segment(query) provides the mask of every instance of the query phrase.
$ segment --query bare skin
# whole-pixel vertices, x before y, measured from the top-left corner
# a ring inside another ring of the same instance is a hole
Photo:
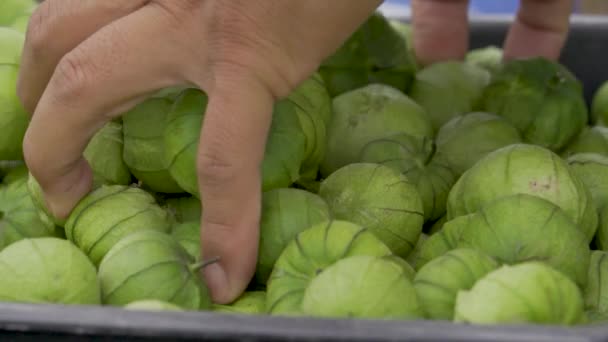
[[[24,141],[24,152],[27,165],[44,190],[46,203],[57,217],[66,217],[80,199],[90,191],[92,183],[91,169],[81,155],[89,140],[105,123],[131,107],[153,91],[169,86],[194,85],[204,90],[210,97],[201,138],[197,165],[204,209],[201,228],[204,258],[221,257],[220,262],[205,268],[204,274],[215,303],[228,304],[243,292],[254,273],[258,249],[261,189],[260,166],[274,101],[285,96],[315,71],[323,59],[333,53],[350,34],[381,4],[382,0],[308,0],[223,1],[219,0],[103,0],[46,0],[33,15],[27,34],[18,86],[19,97],[33,117]],[[467,48],[466,0],[418,0],[414,2],[414,40],[419,59],[426,64],[436,61],[462,58]],[[523,0],[521,10],[505,44],[507,58],[540,55],[555,59],[562,48],[567,32],[571,1],[561,0]]]
[[[467,19],[468,0],[412,0],[414,49],[421,64],[425,65],[440,61],[463,59],[468,49],[468,30]],[[505,60],[537,56],[541,56],[554,60],[558,58],[565,42],[569,27],[569,17],[572,12],[573,0],[522,0],[520,8],[504,42],[504,56]]]

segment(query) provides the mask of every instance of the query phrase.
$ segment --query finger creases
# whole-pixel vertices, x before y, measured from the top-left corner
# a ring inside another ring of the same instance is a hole
[[[28,113],[32,114],[57,65],[64,56],[95,32],[114,21],[132,13],[146,4],[147,0],[119,1],[90,1],[68,0],[47,0],[42,2],[32,16],[27,32],[19,78],[18,92],[22,102]]]
[[[573,0],[522,0],[516,19],[509,31],[504,47],[505,59],[512,59],[534,57],[543,57],[554,60],[558,59],[566,40],[569,26],[569,18],[573,8]]]
[[[44,191],[46,200],[56,216],[65,217],[90,187],[91,178],[82,154],[93,135],[108,121],[139,101],[144,96],[156,90],[179,84],[175,65],[180,62],[178,56],[172,54],[171,41],[161,42],[149,40],[150,36],[157,37],[162,36],[163,26],[161,21],[155,19],[155,9],[146,7],[106,26],[92,35],[63,57],[55,69],[47,87],[37,106],[24,139],[24,156],[29,169]]]
[[[468,46],[468,0],[413,0],[412,7],[413,43],[417,58],[422,65],[451,60],[461,60],[467,52]]]
[[[205,268],[204,273],[214,301],[218,303],[229,303],[244,291],[255,271],[259,233],[259,224],[261,208],[261,166],[272,115],[274,101],[271,92],[257,80],[232,74],[216,77],[223,83],[217,85],[209,96],[209,102],[203,123],[198,155],[199,184],[203,209],[201,233],[205,260],[219,256],[220,260],[218,264]]]

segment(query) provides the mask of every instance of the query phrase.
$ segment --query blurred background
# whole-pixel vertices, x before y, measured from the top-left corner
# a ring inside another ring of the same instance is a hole
[[[510,15],[515,13],[519,4],[519,0],[470,0],[470,14]],[[577,14],[598,15],[608,15],[608,0],[575,0],[574,12]],[[410,11],[410,0],[386,0],[380,10],[400,16],[409,15]]]

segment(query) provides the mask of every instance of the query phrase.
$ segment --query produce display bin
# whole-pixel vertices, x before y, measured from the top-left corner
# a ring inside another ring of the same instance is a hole
[[[99,307],[15,304],[0,304],[0,340],[8,341],[105,341],[110,339],[124,341],[186,341],[190,340],[235,341],[461,341],[484,341],[494,342],[503,341],[555,342],[578,341],[608,341],[608,326],[579,326],[571,328],[546,326],[474,326],[432,321],[388,321],[344,320],[231,315],[203,312],[155,312],[129,311],[118,308]],[[575,17],[562,60],[584,83],[586,96],[589,100],[601,81],[608,80],[608,68],[605,61],[608,54],[608,19],[597,17]],[[472,18],[471,43],[473,47],[502,44],[509,22],[508,18],[487,18]]]

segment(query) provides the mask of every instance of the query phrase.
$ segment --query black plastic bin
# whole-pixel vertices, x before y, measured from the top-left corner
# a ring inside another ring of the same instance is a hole
[[[137,312],[105,307],[72,307],[44,305],[0,304],[0,341],[7,341],[172,341],[204,340],[217,341],[428,341],[490,341],[555,342],[578,341],[608,341],[608,326],[582,326],[571,328],[540,326],[472,326],[430,321],[384,321],[336,320],[225,315],[203,312]],[[608,55],[608,19],[596,17],[576,17],[562,60],[584,83],[588,100],[599,84],[608,78],[608,67],[605,62]],[[501,45],[510,20],[501,18],[476,19],[472,20],[471,43],[474,48],[491,44]]]

